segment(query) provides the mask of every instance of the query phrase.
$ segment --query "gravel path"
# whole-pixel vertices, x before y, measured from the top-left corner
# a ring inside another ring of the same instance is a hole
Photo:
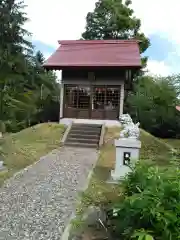
[[[66,225],[74,209],[77,193],[86,185],[88,175],[99,155],[95,149],[87,149],[63,147],[59,150],[57,150],[46,156],[40,161],[9,180],[4,187],[0,189],[0,240],[59,240]]]

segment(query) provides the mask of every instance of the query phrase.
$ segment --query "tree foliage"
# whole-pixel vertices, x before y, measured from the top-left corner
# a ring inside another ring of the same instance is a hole
[[[127,101],[127,107],[126,111],[129,112],[135,121],[139,121],[141,123],[141,127],[148,131],[154,135],[160,137],[164,137],[168,138],[180,136],[180,114],[175,108],[179,103],[179,87],[177,83],[180,79],[179,80],[179,76],[164,77],[158,77],[142,76],[144,77],[139,77],[133,92],[129,94]]]
[[[99,0],[96,4],[94,11],[87,14],[86,21],[86,27],[85,31],[82,35],[83,39],[93,40],[96,39],[131,39],[136,38],[134,39],[140,40],[140,50],[142,54],[145,50],[149,47],[150,43],[148,38],[140,31],[141,23],[140,19],[136,18],[134,15],[134,11],[130,8],[131,2],[130,0],[126,0],[124,4],[122,0]],[[143,62],[146,62],[147,58],[143,58]]]
[[[23,28],[24,24],[27,20],[24,10],[24,2],[17,0],[4,0],[0,2],[0,20],[1,24],[0,29],[0,118],[2,129],[5,125],[9,131],[16,131],[27,126],[28,124],[39,122],[38,116],[40,111],[43,112],[46,105],[45,100],[48,96],[56,95],[59,86],[56,82],[56,76],[52,73],[46,73],[42,66],[44,59],[43,55],[39,52],[35,53],[31,42],[27,40],[30,34],[27,30]],[[43,104],[39,104],[44,100]]]

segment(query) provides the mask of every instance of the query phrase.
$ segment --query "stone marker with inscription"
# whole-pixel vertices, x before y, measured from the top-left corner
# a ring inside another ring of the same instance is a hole
[[[132,171],[131,170],[130,165],[131,165],[135,164],[138,159],[139,161],[139,151],[141,147],[141,142],[139,139],[140,132],[139,127],[139,123],[135,124],[133,122],[131,118],[128,114],[123,114],[125,115],[122,115],[120,120],[122,125],[124,128],[120,133],[120,138],[116,140],[115,139],[116,155],[115,169],[111,171],[111,180],[117,182],[125,177],[125,175]]]

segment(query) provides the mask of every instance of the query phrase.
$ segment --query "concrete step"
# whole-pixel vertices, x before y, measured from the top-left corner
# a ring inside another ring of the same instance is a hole
[[[71,130],[72,129],[73,130],[74,129],[85,130],[89,131],[87,130],[96,130],[94,131],[99,130],[102,128],[100,127],[92,127],[88,126],[90,127],[84,126],[72,126]]]
[[[65,143],[65,145],[69,146],[80,147],[87,147],[98,148],[101,131],[102,125],[90,124],[73,124],[67,137],[67,139]]]
[[[87,135],[98,135],[96,134],[100,135],[101,129],[71,129],[70,131],[70,135],[71,133],[74,134],[82,134],[80,133],[84,134],[83,133]]]
[[[102,126],[103,125],[95,124],[76,124],[78,123],[74,124],[73,123],[72,127],[77,127],[86,128],[90,127],[91,128],[101,128]]]
[[[80,143],[91,143],[89,144],[93,143],[97,145],[99,142],[99,138],[94,139],[82,138],[72,137],[68,137],[67,140],[67,144],[68,142],[72,142],[77,143],[75,142]]]
[[[69,137],[75,138],[73,137],[78,138],[82,138],[95,139],[99,139],[99,133],[93,134],[88,134],[85,132],[77,133],[79,134],[72,132],[70,132],[68,136]]]
[[[96,148],[99,146],[97,144],[93,144],[85,143],[81,144],[83,143],[71,142],[66,142],[65,145],[68,146],[76,147],[89,148]]]

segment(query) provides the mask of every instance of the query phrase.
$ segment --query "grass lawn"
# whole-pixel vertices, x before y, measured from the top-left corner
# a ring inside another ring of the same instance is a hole
[[[60,145],[60,140],[64,132],[64,126],[57,123],[43,123],[23,130],[17,133],[6,135],[2,141],[1,146],[3,151],[4,157],[4,162],[8,170],[7,172],[0,172],[0,185],[2,185],[5,180],[10,177],[16,172],[39,160],[41,156],[45,155],[52,150],[58,148]]]
[[[180,152],[180,139],[163,139],[164,142],[170,145],[175,149]]]
[[[114,199],[120,196],[121,192],[119,186],[106,183],[108,177],[111,169],[114,168],[115,160],[115,152],[114,139],[119,137],[120,128],[116,127],[113,127],[106,129],[105,139],[105,143],[102,147],[100,151],[100,155],[88,188],[80,197],[80,203],[77,209],[77,214],[75,219],[73,222],[73,227],[81,226],[82,222],[82,214],[85,208],[91,205],[97,205],[101,204],[101,206],[110,202]],[[141,134],[140,138],[142,143],[142,146],[140,154],[140,159],[143,161],[147,160],[153,164],[156,164],[160,166],[165,166],[168,164],[169,160],[171,147],[162,141],[141,129]]]
[[[143,130],[141,130],[141,134],[140,138],[142,145],[142,147],[140,153],[140,159],[143,160],[148,160],[149,163],[150,161],[155,164],[161,166],[167,166],[165,165],[169,164],[169,160],[171,157],[171,151],[173,147],[160,139],[157,138],[147,132]]]

